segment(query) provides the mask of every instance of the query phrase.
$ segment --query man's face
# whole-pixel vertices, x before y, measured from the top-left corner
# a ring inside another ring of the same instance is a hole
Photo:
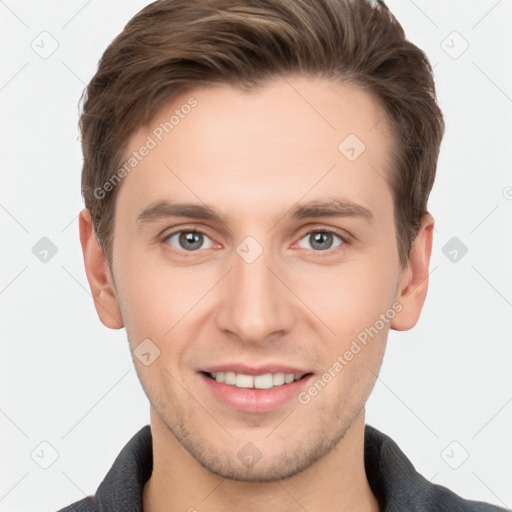
[[[397,250],[392,193],[387,181],[391,139],[382,110],[370,95],[351,86],[298,77],[273,81],[257,92],[246,93],[230,87],[217,85],[183,94],[131,138],[127,155],[147,144],[149,135],[157,144],[124,179],[117,198],[112,268],[117,298],[132,350],[145,340],[152,360],[156,344],[161,354],[147,367],[134,357],[137,372],[156,416],[199,463],[214,473],[241,480],[277,479],[298,473],[329,452],[356,420],[364,417],[364,405],[373,386],[382,361],[389,324],[379,320],[394,307],[402,274]],[[193,96],[198,103],[166,134],[157,128]],[[331,368],[331,380],[313,392],[307,391]],[[268,389],[254,389],[212,380],[211,373],[242,386],[258,385]],[[182,217],[167,205],[195,205],[196,210],[181,208]],[[367,333],[366,346],[358,340],[359,352],[353,343],[363,331]],[[219,217],[199,214],[206,209]],[[343,355],[352,350],[352,359]]]

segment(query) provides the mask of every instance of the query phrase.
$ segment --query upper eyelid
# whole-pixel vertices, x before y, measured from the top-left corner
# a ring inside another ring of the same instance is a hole
[[[306,230],[300,232],[300,236],[292,243],[295,245],[306,236],[318,232],[327,232],[339,237],[343,243],[347,243],[351,238],[349,234],[342,230],[331,227],[319,227],[313,227],[303,228]],[[195,232],[204,235],[210,239],[213,243],[221,245],[221,243],[216,241],[214,237],[207,233],[202,227],[200,228],[193,226],[185,226],[167,233],[162,236],[162,241],[167,242],[171,236],[184,232]],[[199,252],[197,251],[189,251],[192,252]]]
[[[321,232],[326,232],[338,237],[341,241],[343,246],[349,242],[349,237],[342,234],[338,230],[324,229],[311,229],[304,233],[298,240],[298,241],[293,244],[296,245],[307,236],[313,233]],[[331,250],[335,250],[337,246],[336,247],[328,249],[324,251],[320,251],[315,249],[307,249],[316,252],[320,252],[327,253]]]

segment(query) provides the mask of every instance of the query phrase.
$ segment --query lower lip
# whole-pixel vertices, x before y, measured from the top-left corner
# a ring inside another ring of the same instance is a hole
[[[300,391],[308,382],[313,375],[309,375],[291,383],[273,387],[268,389],[241,388],[223,383],[222,384],[200,372],[200,376],[218,400],[230,407],[244,412],[255,413],[269,412],[296,398]]]

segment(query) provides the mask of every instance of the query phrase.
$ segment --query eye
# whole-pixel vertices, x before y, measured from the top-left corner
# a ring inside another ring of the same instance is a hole
[[[190,252],[196,251],[200,249],[207,249],[214,246],[213,242],[209,237],[202,233],[197,231],[179,231],[167,237],[166,241],[170,245],[179,250],[184,250]]]
[[[332,248],[336,247],[344,243],[344,240],[338,235],[329,231],[313,231],[308,233],[299,241],[299,245],[301,248],[312,249],[316,251],[325,251]]]

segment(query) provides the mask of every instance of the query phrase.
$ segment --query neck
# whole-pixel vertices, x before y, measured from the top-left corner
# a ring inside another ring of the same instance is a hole
[[[229,480],[213,474],[198,463],[181,445],[153,409],[151,409],[151,427],[153,439],[153,471],[143,490],[143,512],[160,512],[195,511],[206,508],[209,512],[227,512],[243,510],[247,512],[260,511],[264,508],[290,512],[301,508],[310,512],[320,512],[357,510],[363,512],[379,512],[379,505],[369,486],[364,468],[364,411],[359,415],[332,451],[302,472],[286,479],[272,482],[248,482]]]

